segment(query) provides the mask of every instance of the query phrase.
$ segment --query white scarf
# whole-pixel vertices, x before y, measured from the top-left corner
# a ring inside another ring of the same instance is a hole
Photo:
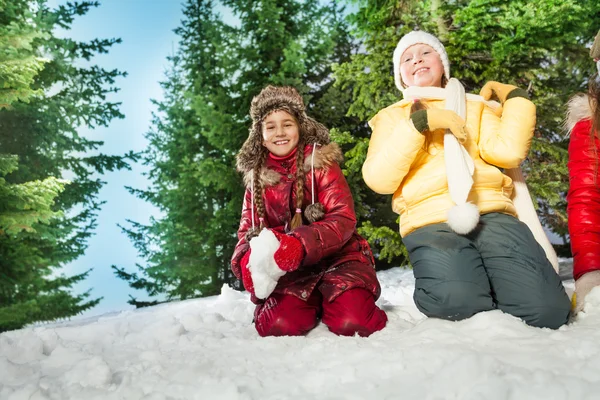
[[[479,211],[476,205],[466,202],[473,183],[474,163],[468,152],[450,131],[447,131],[444,137],[444,153],[449,191],[451,198],[456,205],[448,211],[448,224],[456,232],[460,234],[466,234],[476,227],[479,219]],[[558,259],[554,250],[548,239],[538,218],[521,169],[518,167],[513,169],[505,169],[504,173],[513,180],[514,188],[512,201],[516,209],[519,220],[528,225],[536,240],[544,250],[548,259],[558,273]],[[455,112],[466,121],[466,100],[483,102],[494,109],[500,108],[500,104],[494,101],[486,101],[480,95],[466,94],[463,86],[457,79],[451,78],[445,88],[413,86],[405,89],[403,93],[405,99],[445,100],[446,108]]]

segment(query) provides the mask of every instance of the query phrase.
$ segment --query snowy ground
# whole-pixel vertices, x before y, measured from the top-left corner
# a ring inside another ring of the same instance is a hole
[[[0,399],[144,399],[148,400],[171,399],[417,399],[578,399],[600,399],[600,289],[593,290],[585,313],[558,331],[532,328],[517,319],[498,311],[482,313],[462,322],[450,322],[426,318],[419,313],[412,300],[414,281],[411,270],[397,268],[378,273],[384,290],[379,303],[388,312],[389,322],[386,328],[368,338],[334,336],[321,324],[306,337],[259,338],[251,323],[253,308],[246,295],[224,287],[220,296],[170,304],[0,334]],[[567,290],[572,291],[573,281],[566,281]]]

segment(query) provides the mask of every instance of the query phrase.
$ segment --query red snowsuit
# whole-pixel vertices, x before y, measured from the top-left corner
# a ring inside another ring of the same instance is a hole
[[[568,223],[574,264],[573,273],[575,280],[590,271],[600,270],[600,182],[598,158],[600,154],[600,139],[590,136],[591,123],[590,119],[583,119],[576,123],[571,132],[569,147],[569,160],[568,164],[570,185],[567,197]]]
[[[281,277],[273,293],[263,302],[252,295],[251,300],[256,303],[255,322],[260,335],[296,335],[305,333],[316,325],[317,318],[322,313],[324,321],[333,332],[340,334],[352,334],[356,332],[365,336],[383,328],[387,319],[384,312],[375,306],[374,301],[380,296],[380,286],[375,272],[373,256],[367,241],[355,232],[356,220],[351,192],[340,168],[331,155],[340,149],[334,143],[316,149],[315,158],[315,201],[324,205],[325,215],[321,220],[298,227],[291,234],[301,242],[306,253],[301,268]],[[264,188],[265,228],[285,232],[295,209],[296,153],[279,160],[269,154],[261,178]],[[253,210],[255,223],[259,221],[257,212],[251,208],[251,190],[247,187],[238,234],[238,241],[232,258],[231,269],[238,279],[242,278],[240,262],[250,247],[244,236],[252,226],[251,214]],[[312,191],[312,177],[310,168],[312,146],[305,146],[305,161],[304,208],[311,203]],[[292,316],[283,326],[273,327],[272,322],[285,320],[285,314]],[[347,329],[351,321],[364,326],[360,329]]]

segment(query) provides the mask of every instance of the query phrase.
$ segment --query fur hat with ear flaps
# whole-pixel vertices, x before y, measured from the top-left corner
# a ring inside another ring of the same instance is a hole
[[[264,162],[258,154],[265,154],[269,151],[263,146],[262,125],[265,118],[273,112],[282,110],[292,115],[298,122],[300,129],[300,141],[305,144],[316,143],[323,145],[330,143],[329,131],[325,126],[306,115],[303,99],[294,87],[286,87],[266,86],[258,95],[254,97],[251,103],[250,113],[252,124],[248,137],[237,156],[237,168],[239,172],[246,173]]]
[[[244,174],[245,183],[250,186],[253,193],[253,208],[256,207],[260,222],[258,227],[254,226],[254,217],[253,221],[253,228],[247,234],[247,240],[259,233],[263,226],[264,208],[262,201],[263,184],[270,179],[269,172],[264,166],[268,151],[263,144],[262,125],[265,118],[270,114],[276,111],[286,111],[295,118],[299,126],[299,139],[297,157],[297,176],[296,195],[298,199],[297,212],[292,221],[292,229],[302,224],[301,211],[303,196],[303,190],[305,166],[304,159],[304,146],[308,144],[326,145],[330,143],[329,130],[322,124],[307,116],[304,103],[302,97],[294,87],[285,87],[267,86],[252,100],[250,111],[252,122],[249,135],[237,156],[237,169]],[[319,203],[314,202],[304,210],[304,216],[311,223],[323,218],[324,214],[324,207]],[[308,169],[314,168],[314,165],[309,164]]]

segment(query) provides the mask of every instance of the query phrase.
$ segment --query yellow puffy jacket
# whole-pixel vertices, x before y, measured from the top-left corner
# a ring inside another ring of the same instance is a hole
[[[371,189],[380,194],[393,194],[392,209],[400,215],[400,232],[403,237],[420,227],[447,221],[447,211],[454,205],[449,194],[444,157],[443,141],[444,129],[424,133],[430,138],[425,149],[425,135],[416,130],[409,117],[412,101],[403,100],[379,111],[369,122],[372,132],[367,157],[362,169],[364,180]],[[483,102],[468,99],[466,122],[468,137],[464,145],[475,164],[474,183],[468,198],[469,202],[477,205],[481,213],[499,212],[516,216],[516,212],[511,198],[513,189],[512,180],[501,172],[500,168],[514,168],[519,166],[528,153],[536,122],[535,105],[524,97],[515,97],[506,101],[501,109],[494,110]],[[424,101],[428,108],[445,108],[444,100]]]

